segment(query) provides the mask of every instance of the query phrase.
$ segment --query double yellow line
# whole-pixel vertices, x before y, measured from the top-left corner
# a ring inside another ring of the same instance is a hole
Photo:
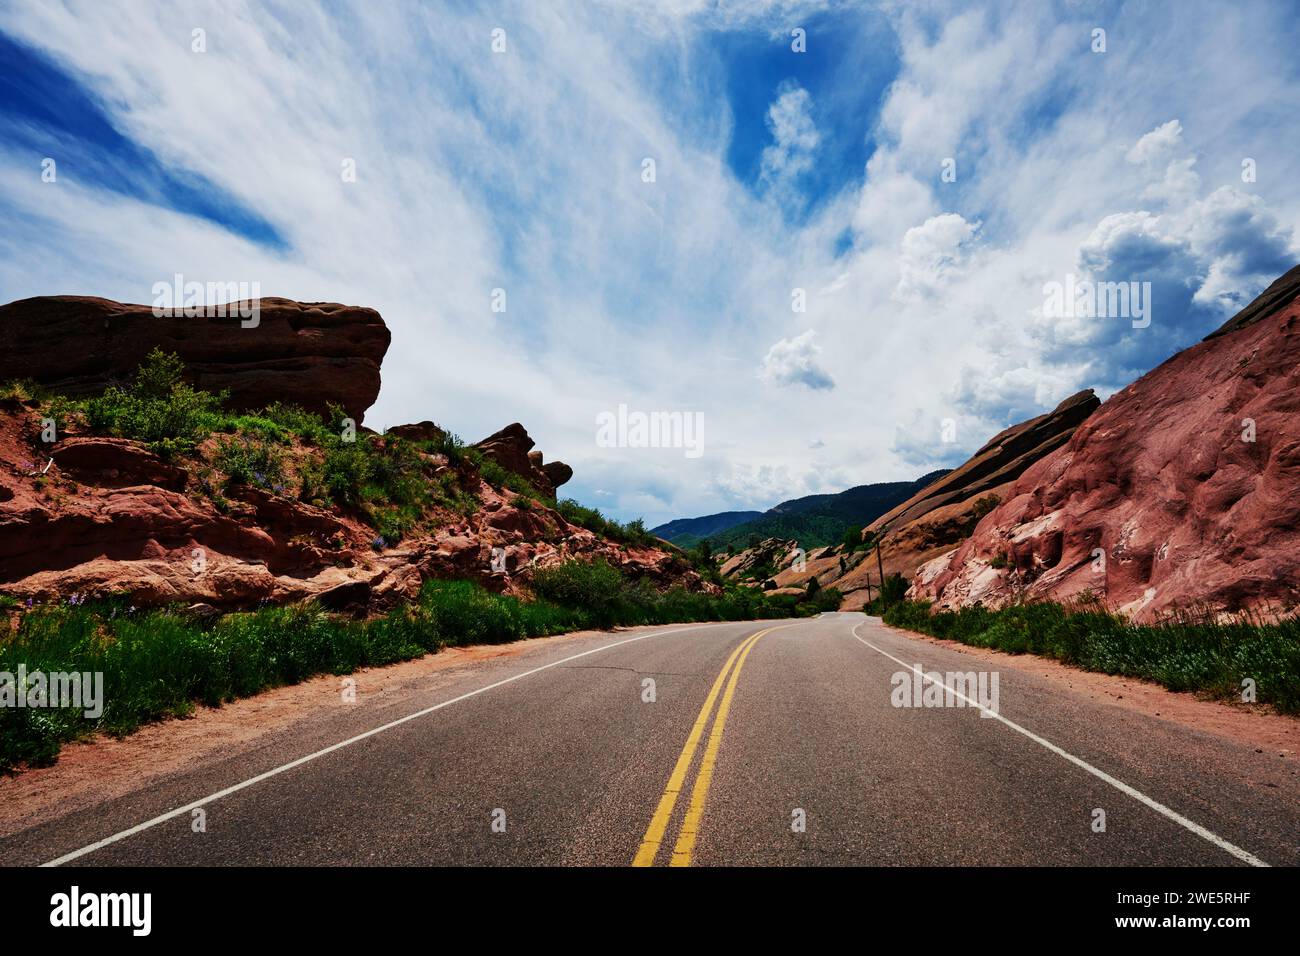
[[[691,794],[690,800],[669,865],[674,866],[690,866],[691,860],[723,733],[740,672],[750,651],[760,638],[776,628],[767,628],[749,636],[733,651],[715,680],[674,767],[632,865],[640,867],[652,866],[662,844],[679,796],[684,788],[690,767],[714,706],[721,691],[721,699]]]

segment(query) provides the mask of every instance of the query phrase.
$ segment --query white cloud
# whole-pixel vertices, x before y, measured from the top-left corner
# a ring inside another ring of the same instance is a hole
[[[774,142],[764,149],[761,156],[761,177],[768,188],[783,192],[789,189],[793,181],[812,167],[814,153],[820,140],[812,115],[812,99],[808,92],[793,81],[787,81],[779,88],[777,97],[768,109],[767,125]]]
[[[770,347],[762,363],[760,378],[768,384],[780,386],[801,385],[813,390],[828,390],[834,388],[834,381],[821,365],[820,360],[822,348],[814,343],[815,331],[811,329],[795,337],[778,341]]]
[[[1182,127],[1179,120],[1175,118],[1143,135],[1126,155],[1126,161],[1136,164],[1150,164],[1166,161],[1173,152],[1180,149],[1182,145]]]
[[[1110,35],[1142,36],[1099,57],[1087,51],[1090,15],[1031,3],[979,12],[941,2],[886,4],[901,66],[875,114],[830,114],[833,99],[787,87],[769,107],[768,189],[757,195],[730,172],[726,81],[717,35],[743,29],[788,46],[791,24],[811,25],[815,4],[632,0],[519,5],[490,17],[464,5],[379,4],[324,8],[259,4],[0,4],[0,28],[49,52],[89,84],[122,131],[173,166],[203,175],[275,224],[289,248],[269,251],[201,220],[90,186],[61,163],[59,185],[40,184],[28,155],[0,142],[0,288],[4,299],[72,291],[146,302],[152,282],[171,275],[260,280],[265,293],[378,307],[395,333],[371,425],[432,418],[474,440],[520,419],[546,455],[575,466],[570,492],[620,516],[660,521],[883,480],[909,479],[942,456],[967,453],[1008,422],[1039,413],[1082,386],[1120,384],[1201,334],[1294,258],[1300,177],[1290,176],[1300,139],[1291,117],[1300,95],[1286,10],[1126,5],[1114,13]],[[1044,322],[1042,283],[1081,271],[1157,281],[1157,318],[1142,337],[1120,327]],[[709,425],[702,459],[596,447],[591,421],[622,401],[637,409],[702,410]],[[874,149],[859,176],[797,223],[764,195],[793,200],[842,123]],[[936,446],[932,435],[945,416],[958,422],[958,444]],[[209,54],[192,55],[187,39],[196,22],[208,29]],[[840,4],[825,29],[856,30],[855,11]],[[505,23],[511,53],[490,54],[490,29]],[[1242,155],[1259,160],[1259,184],[1239,184]],[[791,317],[791,288],[809,289],[808,315]],[[339,161],[357,158],[358,183],[339,182]],[[508,313],[488,311],[492,288],[508,289]],[[656,159],[657,182],[641,181],[643,158]],[[943,159],[956,159],[957,182],[940,180]],[[777,388],[750,388],[758,355],[764,380]],[[813,29],[808,57],[825,54]],[[810,468],[809,438],[824,442]]]
[[[914,300],[932,293],[939,285],[958,271],[965,255],[968,244],[974,239],[980,224],[967,222],[960,214],[948,213],[927,219],[922,225],[911,228],[905,234],[900,246],[899,263],[900,279],[894,295],[897,299]]]

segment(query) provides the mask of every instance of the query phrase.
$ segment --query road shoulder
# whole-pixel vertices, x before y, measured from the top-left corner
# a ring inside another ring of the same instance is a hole
[[[1000,650],[977,647],[884,624],[877,618],[870,618],[893,635],[924,644],[937,646],[1006,668],[1033,674],[1073,694],[1202,732],[1294,762],[1300,754],[1300,719],[1278,713],[1265,704],[1246,705],[1200,698],[1190,693],[1174,692],[1153,682],[1078,669],[1048,658],[1027,654],[1013,654]]]

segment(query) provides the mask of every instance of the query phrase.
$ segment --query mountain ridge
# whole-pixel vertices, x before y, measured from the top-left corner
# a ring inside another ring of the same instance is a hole
[[[761,539],[776,538],[796,540],[805,548],[815,548],[839,542],[849,529],[862,527],[948,473],[944,468],[924,474],[913,481],[883,482],[858,485],[837,493],[815,494],[785,500],[763,512],[749,512],[756,517],[728,524],[711,531],[698,531],[694,523],[725,516],[740,515],[747,512],[723,512],[717,515],[678,519],[653,528],[650,532],[682,547],[690,547],[707,537],[715,548],[738,546],[756,536]],[[674,527],[671,536],[663,532]]]

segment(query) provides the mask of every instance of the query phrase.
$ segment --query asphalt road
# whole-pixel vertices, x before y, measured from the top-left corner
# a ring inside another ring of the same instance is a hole
[[[526,653],[455,668],[379,706],[325,710],[246,755],[187,768],[136,792],[0,840],[0,857],[6,864],[147,865],[281,864],[646,865],[1244,865],[1300,863],[1300,778],[1276,774],[1277,757],[1077,694],[1025,670],[1000,670],[996,718],[952,695],[942,707],[897,706],[896,677],[916,664],[942,674],[988,668],[985,660],[908,637],[860,614],[844,613],[809,620],[647,628],[539,644]],[[194,832],[194,809],[202,809],[206,832]]]

